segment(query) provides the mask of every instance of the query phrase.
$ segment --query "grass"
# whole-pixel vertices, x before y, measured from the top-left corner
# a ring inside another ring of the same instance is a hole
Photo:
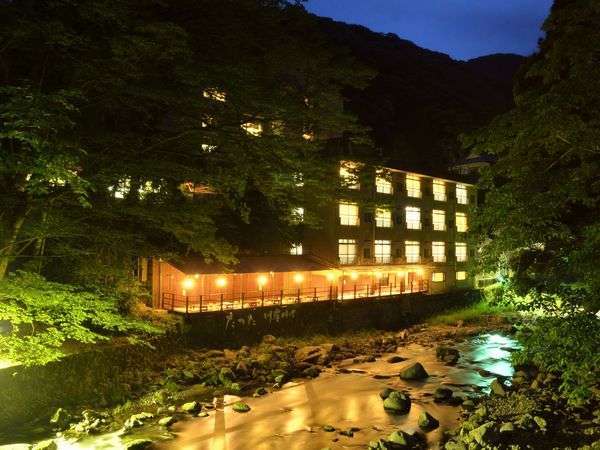
[[[459,321],[463,321],[463,323],[468,324],[478,323],[487,320],[487,316],[504,315],[515,312],[511,308],[504,306],[492,306],[483,300],[470,306],[454,310],[431,317],[426,322],[432,325],[455,325]]]

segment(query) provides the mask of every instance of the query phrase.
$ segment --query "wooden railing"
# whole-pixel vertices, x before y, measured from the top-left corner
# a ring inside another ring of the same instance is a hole
[[[273,290],[268,289],[245,292],[234,298],[224,293],[216,293],[208,295],[185,295],[173,293],[163,293],[161,300],[161,307],[167,310],[189,314],[207,312],[255,308],[277,305],[294,304],[323,301],[329,301],[336,300],[341,301],[353,299],[362,300],[400,295],[410,293],[427,292],[429,287],[427,280],[419,280],[411,283],[380,285],[364,285],[348,284],[342,289],[336,286],[331,286],[327,289],[311,288],[305,288]]]

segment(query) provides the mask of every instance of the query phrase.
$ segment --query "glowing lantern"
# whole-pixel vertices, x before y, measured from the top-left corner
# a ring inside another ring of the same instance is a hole
[[[220,277],[216,279],[215,283],[217,286],[218,287],[222,288],[226,286],[227,282],[226,278],[224,277]]]
[[[332,272],[328,272],[326,275],[326,277],[329,282],[333,282],[335,280],[335,276]]]
[[[350,278],[353,280],[357,280],[358,278],[358,273],[353,271],[353,272],[350,273]]]
[[[375,278],[380,279],[384,276],[383,275],[381,272],[376,272],[374,273],[375,277]]]
[[[257,282],[260,289],[261,289],[267,284],[268,280],[268,279],[265,275],[261,275],[257,278]]]
[[[302,274],[298,273],[296,273],[293,278],[295,283],[300,284],[303,282],[304,278],[304,276]]]
[[[184,290],[189,290],[194,288],[195,283],[193,278],[185,278],[182,282],[182,286]]]

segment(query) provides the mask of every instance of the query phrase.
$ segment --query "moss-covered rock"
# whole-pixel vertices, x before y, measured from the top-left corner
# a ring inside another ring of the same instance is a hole
[[[428,412],[424,411],[420,413],[418,420],[418,425],[422,430],[429,431],[434,429],[439,426],[439,421],[432,416]]]
[[[393,414],[405,414],[409,412],[411,407],[411,401],[408,395],[398,391],[392,391],[388,396],[383,402],[383,406],[385,410]]]
[[[429,376],[425,369],[421,364],[417,362],[407,367],[401,371],[399,375],[401,379],[408,380],[422,380],[428,378]]]
[[[240,401],[233,403],[232,408],[233,410],[239,413],[245,413],[250,411],[251,410],[250,406],[243,402]]]

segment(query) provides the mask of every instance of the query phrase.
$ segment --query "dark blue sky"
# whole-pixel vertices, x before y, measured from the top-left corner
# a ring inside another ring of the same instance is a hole
[[[535,51],[538,39],[541,35],[540,28],[549,11],[553,0],[308,0],[307,9],[315,14],[350,23],[360,24],[379,32],[392,32],[402,38],[410,40],[422,47],[446,53],[456,59],[467,59],[493,53],[515,53],[527,55]]]

